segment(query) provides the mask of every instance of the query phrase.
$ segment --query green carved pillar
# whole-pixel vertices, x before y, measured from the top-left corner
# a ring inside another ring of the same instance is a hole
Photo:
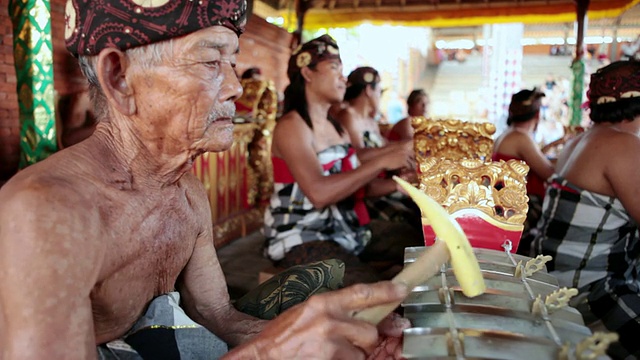
[[[9,0],[9,10],[13,27],[13,41],[19,108],[21,157],[19,167],[23,168],[42,160],[57,150],[53,77],[53,49],[52,44],[50,6],[49,0]]]
[[[584,36],[586,29],[586,17],[590,1],[591,0],[577,0],[576,3],[577,31],[576,38],[576,54],[571,66],[573,77],[572,99],[571,104],[572,113],[570,123],[570,125],[580,125],[582,121],[582,112],[583,96],[585,72],[586,67],[584,60]]]
[[[572,113],[570,121],[570,125],[574,125],[578,126],[581,125],[582,119],[583,89],[584,91],[585,64],[584,59],[580,58],[581,59],[574,59],[574,60],[571,66],[573,77],[572,98],[571,103]]]

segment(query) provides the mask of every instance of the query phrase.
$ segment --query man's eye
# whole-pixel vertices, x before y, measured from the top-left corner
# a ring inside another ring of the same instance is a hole
[[[203,64],[208,67],[215,68],[219,67],[220,65],[220,61],[216,60],[217,61],[212,61],[204,62]]]

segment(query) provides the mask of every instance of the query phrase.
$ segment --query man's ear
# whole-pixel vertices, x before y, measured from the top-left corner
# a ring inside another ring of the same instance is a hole
[[[108,48],[101,51],[98,56],[98,60],[96,66],[97,76],[101,87],[110,105],[124,115],[130,116],[134,114],[136,110],[135,100],[133,94],[133,90],[127,80],[126,73],[130,65],[126,55],[118,49],[112,48]]]
[[[311,80],[311,74],[313,70],[312,70],[305,66],[301,70],[301,74],[305,81],[310,82]]]

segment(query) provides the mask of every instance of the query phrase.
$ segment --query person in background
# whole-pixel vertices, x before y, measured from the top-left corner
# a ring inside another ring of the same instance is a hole
[[[533,247],[535,254],[552,255],[552,259],[547,265],[548,271],[558,278],[559,286],[578,288],[579,294],[571,302],[582,314],[586,324],[596,331],[616,331],[620,337],[619,343],[609,346],[609,355],[615,359],[640,359],[640,277],[640,241],[638,227],[640,220],[640,156],[640,62],[619,61],[602,68],[591,76],[588,97],[592,126],[567,144],[559,157],[544,203]]]
[[[241,79],[248,79],[261,80],[262,78],[262,73],[260,69],[256,67],[251,67],[244,71],[241,76]]]
[[[383,273],[388,269],[376,268],[371,264],[378,261],[390,261],[395,265],[402,264],[407,239],[392,228],[379,233],[371,224],[368,211],[364,202],[364,197],[385,195],[398,190],[396,183],[377,177],[381,172],[410,166],[413,152],[409,149],[388,152],[368,161],[360,162],[348,134],[338,121],[328,115],[331,105],[342,101],[346,88],[338,46],[330,36],[324,35],[301,45],[290,57],[287,74],[291,82],[285,91],[285,106],[283,118],[278,119],[273,135],[272,156],[274,172],[274,192],[265,214],[263,231],[266,237],[265,253],[277,266],[285,267],[333,258],[341,260],[346,264],[344,284],[374,281],[388,277]]]
[[[411,122],[412,117],[423,116],[427,116],[429,103],[430,102],[429,97],[425,91],[421,89],[414,89],[409,95],[407,99],[408,116],[396,123],[388,133],[387,138],[391,141],[413,140],[413,128]]]
[[[379,111],[381,91],[381,79],[378,71],[371,67],[359,67],[352,71],[348,77],[344,100],[347,105],[338,115],[338,120],[349,136],[352,146],[356,149],[360,162],[372,161],[388,152],[413,152],[413,141],[409,140],[388,143],[380,132],[379,123],[375,118]],[[404,194],[396,192],[380,197],[370,197],[366,199],[367,206],[371,218],[412,225],[417,232],[411,236],[416,238],[416,246],[421,243],[421,214],[416,205]],[[415,181],[417,177],[414,168],[405,168],[396,173],[410,181]],[[378,186],[387,186],[385,182],[394,182],[390,177],[391,173],[384,172],[379,175]]]
[[[352,287],[316,296],[269,322],[241,313],[232,306],[214,246],[210,206],[203,184],[190,172],[194,159],[202,153],[226,151],[232,145],[234,102],[243,92],[234,70],[240,35],[246,23],[246,1],[238,0],[193,2],[177,0],[162,6],[132,6],[130,2],[112,0],[94,1],[71,0],[67,3],[66,46],[79,59],[81,70],[88,80],[97,123],[96,130],[85,140],[17,173],[0,191],[0,359],[218,359],[285,359],[332,358],[360,359],[379,350],[382,356],[393,356],[399,342],[378,350],[380,329],[353,318],[353,313],[371,306],[398,301],[407,295],[408,288],[388,282]],[[397,337],[402,329],[387,323]]]
[[[513,95],[509,107],[509,115],[507,121],[508,128],[502,135],[495,140],[492,158],[493,161],[517,159],[525,161],[530,168],[527,178],[527,195],[529,199],[529,207],[521,241],[517,253],[528,255],[531,241],[533,236],[532,232],[539,218],[543,199],[545,195],[545,185],[547,180],[553,173],[554,169],[553,165],[545,156],[534,140],[534,134],[538,126],[540,119],[541,98],[546,96],[535,87],[533,90],[523,90]]]

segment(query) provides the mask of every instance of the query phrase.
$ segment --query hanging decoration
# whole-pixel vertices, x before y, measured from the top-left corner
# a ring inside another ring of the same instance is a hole
[[[48,0],[10,0],[9,9],[13,27],[13,45],[19,107],[20,135],[20,147],[21,151],[19,167],[24,168],[46,158],[57,150],[53,77],[53,52],[51,30],[50,4]]]

